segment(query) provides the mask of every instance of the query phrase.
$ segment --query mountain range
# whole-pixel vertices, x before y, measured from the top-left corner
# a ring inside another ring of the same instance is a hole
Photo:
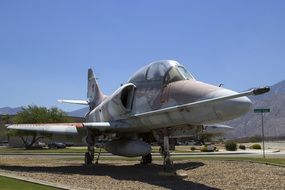
[[[264,114],[264,120],[265,136],[285,136],[285,80],[271,86],[270,92],[260,96],[251,96],[250,98],[253,103],[252,110],[243,116],[234,120],[224,123],[235,128],[225,136],[228,138],[236,138],[247,137],[257,135],[261,135],[261,113],[254,113],[253,109],[260,108],[269,108],[270,112]],[[21,107],[12,108],[8,107],[0,108],[0,114],[15,114],[20,111],[21,111]],[[83,117],[88,111],[88,107],[80,109],[66,113],[70,116]]]
[[[66,113],[70,116],[81,117],[84,117],[87,112],[89,111],[89,107],[87,107],[85,108],[79,109],[74,111],[68,112]]]
[[[256,135],[261,137],[261,113],[254,113],[254,109],[262,108],[266,108],[270,109],[270,113],[264,113],[264,132],[266,137],[285,136],[285,80],[284,80],[270,87],[271,88],[270,92],[260,96],[253,96],[249,97],[253,103],[252,110],[243,116],[231,121],[225,123],[235,128],[225,136],[229,138],[236,138],[247,137]]]
[[[2,107],[4,108],[0,108],[0,115],[7,115],[5,114],[10,115],[14,115],[21,111],[23,109],[20,107],[13,108],[9,107]]]
[[[22,107],[10,108],[12,107],[2,107],[4,108],[0,108],[0,115],[14,115],[21,111],[22,111]],[[88,112],[89,108],[87,107],[85,108],[79,109],[74,111],[68,112],[66,112],[68,116],[80,117],[84,117],[87,112]]]

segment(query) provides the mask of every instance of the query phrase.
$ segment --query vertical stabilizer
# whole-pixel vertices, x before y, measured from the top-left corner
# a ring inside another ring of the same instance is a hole
[[[100,89],[98,85],[95,77],[94,76],[92,69],[88,69],[88,77],[87,96],[90,107],[92,109],[94,108],[102,102],[105,96]]]

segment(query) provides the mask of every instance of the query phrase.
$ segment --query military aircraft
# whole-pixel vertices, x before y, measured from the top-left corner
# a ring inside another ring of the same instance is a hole
[[[94,145],[99,136],[103,136],[108,140],[104,146],[107,151],[113,154],[127,157],[142,156],[142,163],[151,163],[152,161],[150,142],[155,139],[161,147],[161,153],[164,159],[163,163],[165,170],[170,170],[174,167],[170,157],[169,146],[169,140],[172,138],[192,136],[200,130],[209,125],[216,124],[239,117],[250,110],[252,103],[246,96],[263,94],[271,90],[267,87],[252,89],[239,93],[217,86],[204,83],[197,80],[192,75],[184,66],[173,60],[155,61],[137,71],[127,82],[118,88],[112,95],[108,96],[104,95],[100,89],[95,78],[92,70],[88,69],[88,85],[87,100],[59,100],[59,102],[64,103],[87,105],[90,107],[90,111],[86,114],[86,122],[80,123],[40,124],[14,124],[9,126],[8,129],[12,129],[32,131],[40,133],[48,133],[82,135],[81,131],[85,131],[88,150],[85,154],[85,164],[91,164],[94,159]]]

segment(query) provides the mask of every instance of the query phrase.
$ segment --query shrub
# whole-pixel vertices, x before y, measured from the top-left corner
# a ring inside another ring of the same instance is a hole
[[[237,144],[235,142],[231,141],[227,141],[225,144],[225,146],[226,150],[231,151],[236,151],[237,149]]]
[[[192,146],[190,149],[192,150],[190,151],[195,151],[196,149],[196,148]]]
[[[210,144],[209,146],[205,145],[202,149],[201,147],[201,152],[214,152],[214,146],[213,148]]]
[[[261,145],[257,144],[254,144],[249,148],[254,149],[261,149]]]
[[[239,145],[239,149],[245,150],[246,149],[245,145]]]

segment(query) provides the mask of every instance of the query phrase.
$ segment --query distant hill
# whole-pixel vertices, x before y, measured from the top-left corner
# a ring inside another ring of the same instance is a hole
[[[284,80],[272,86],[270,92],[266,94],[258,96],[251,96],[250,99],[252,100],[253,104],[252,110],[244,116],[225,123],[235,128],[225,136],[229,138],[234,138],[247,137],[255,135],[261,135],[261,115],[253,112],[253,109],[258,108],[270,108],[272,112],[264,114],[264,120],[265,136],[269,137],[270,136],[285,136],[285,80]]]
[[[4,108],[0,108],[0,115],[14,115],[21,111],[22,111],[22,107],[10,108],[12,107],[2,107]],[[85,108],[81,109],[69,112],[66,112],[68,116],[79,117],[84,117],[85,115],[89,110],[88,108]]]
[[[14,115],[21,111],[22,109],[22,107],[11,108],[9,107],[2,107],[4,108],[0,108],[0,114],[3,115],[7,115],[5,114],[10,115]]]

